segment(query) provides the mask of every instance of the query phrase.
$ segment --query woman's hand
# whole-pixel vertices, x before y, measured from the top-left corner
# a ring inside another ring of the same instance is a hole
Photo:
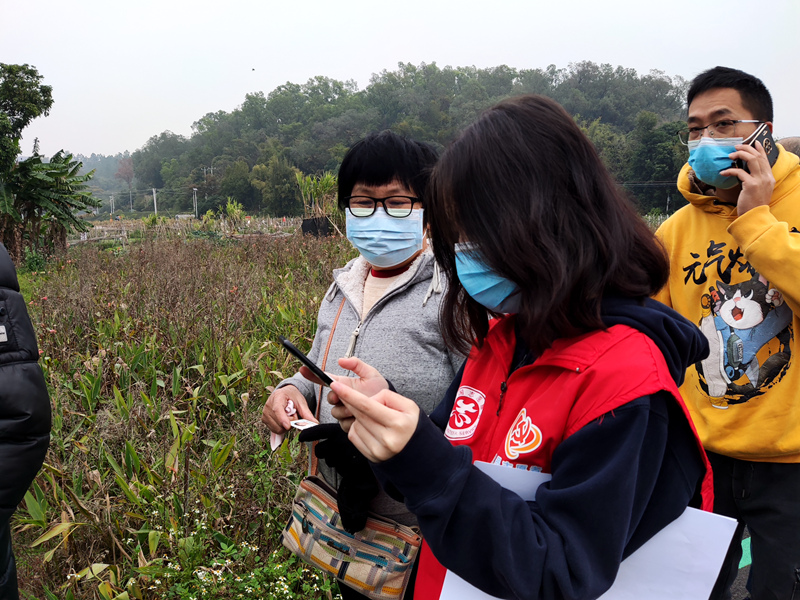
[[[420,410],[417,404],[412,400],[385,389],[370,397],[339,381],[335,381],[331,387],[338,400],[348,411],[354,420],[350,422],[348,438],[364,456],[373,463],[382,462],[398,454],[407,444],[416,429]]]
[[[308,407],[305,397],[294,385],[288,385],[274,391],[268,398],[262,410],[261,421],[274,433],[278,434],[285,433],[290,427],[291,419],[286,410],[287,405],[292,402],[298,418],[303,418],[316,422],[315,417]]]
[[[338,364],[344,369],[352,372],[358,377],[351,377],[331,375],[333,379],[367,396],[371,396],[383,390],[388,390],[388,383],[378,370],[357,358],[340,358]],[[348,432],[352,422],[353,416],[346,407],[342,405],[337,394],[331,390],[328,395],[328,402],[333,405],[331,412],[333,417],[337,419],[344,430]],[[302,367],[300,371],[303,376],[315,382],[320,383],[309,369]]]

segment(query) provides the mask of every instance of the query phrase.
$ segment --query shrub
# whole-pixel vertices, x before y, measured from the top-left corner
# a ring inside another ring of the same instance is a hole
[[[45,269],[47,261],[47,257],[42,253],[29,247],[25,247],[24,252],[25,256],[24,261],[24,268],[28,271],[41,271]]]

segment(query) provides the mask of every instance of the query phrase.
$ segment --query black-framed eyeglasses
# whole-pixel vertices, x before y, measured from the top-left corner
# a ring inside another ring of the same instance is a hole
[[[366,196],[349,196],[344,199],[347,203],[348,208],[353,216],[358,217],[369,217],[374,213],[377,205],[381,204],[388,215],[397,218],[404,218],[409,216],[415,203],[420,202],[419,198],[408,196],[391,196],[383,198],[377,198]]]
[[[740,123],[763,123],[759,120],[740,120],[724,119],[706,125],[702,127],[688,127],[682,130],[678,133],[680,139],[682,143],[686,144],[690,141],[699,140],[706,129],[711,137],[727,138],[728,137],[736,137],[736,125]]]

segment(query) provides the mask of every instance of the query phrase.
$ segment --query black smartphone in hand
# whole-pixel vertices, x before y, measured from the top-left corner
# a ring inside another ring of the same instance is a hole
[[[279,336],[279,340],[286,350],[292,354],[314,373],[319,379],[329,386],[333,381],[330,377],[315,364],[302,352],[298,349],[288,340],[284,336]]]
[[[756,131],[752,134],[751,139],[747,144],[754,147],[756,141],[761,142],[768,159],[770,167],[774,166],[779,154],[779,150],[766,123],[762,123]],[[734,167],[742,169],[749,173],[746,161],[738,159],[734,161]]]

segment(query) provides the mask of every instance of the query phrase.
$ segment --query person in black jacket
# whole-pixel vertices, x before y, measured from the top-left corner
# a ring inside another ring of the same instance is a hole
[[[0,600],[15,600],[19,598],[16,569],[11,542],[10,519],[44,461],[49,444],[51,423],[50,402],[45,380],[38,362],[39,352],[34,330],[21,294],[14,266],[4,246],[0,244],[0,547]]]

